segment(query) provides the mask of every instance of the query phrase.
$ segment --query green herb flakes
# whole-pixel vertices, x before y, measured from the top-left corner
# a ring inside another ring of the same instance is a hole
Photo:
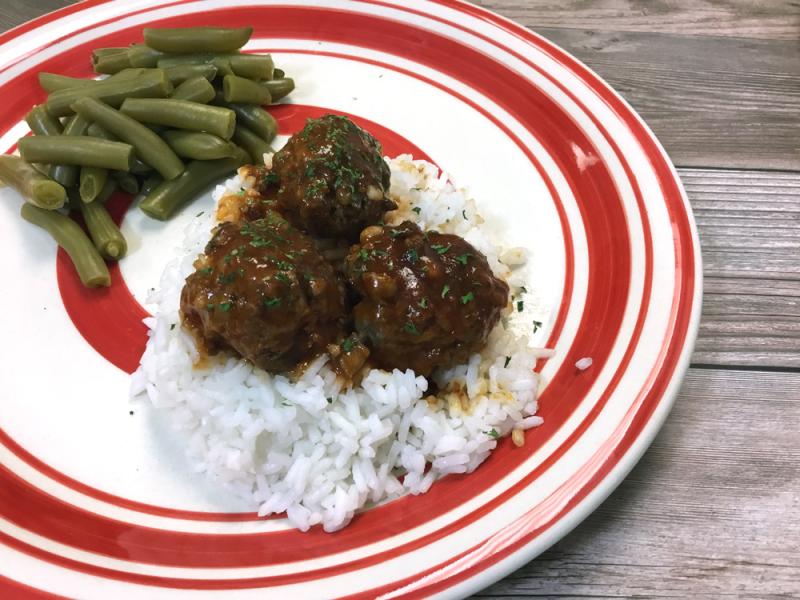
[[[474,296],[473,292],[470,292],[460,298],[461,304],[466,304],[473,301],[474,300]]]
[[[411,209],[414,212],[418,215],[421,213],[421,207],[415,207]]]
[[[224,312],[228,312],[230,311],[232,307],[232,303],[230,302],[224,302],[219,304],[219,308]]]
[[[268,298],[263,300],[263,304],[266,308],[271,309],[278,307],[281,303],[281,299],[279,298]]]
[[[511,360],[511,359],[510,355],[505,357],[504,368],[507,368]]]
[[[542,326],[542,322],[534,320],[533,322],[534,330],[533,330],[535,334]]]
[[[465,266],[467,265],[469,259],[472,255],[470,253],[466,253],[456,257],[457,262]]]
[[[487,435],[495,439],[499,439],[500,438],[500,434],[499,433],[496,429],[492,428],[491,430],[483,432]]]
[[[444,285],[441,293],[441,297],[444,298],[447,296],[450,290],[450,286],[446,284],[447,285]]]
[[[524,302],[521,300],[519,300],[516,302],[517,312],[522,312],[524,307]]]
[[[412,334],[413,335],[419,335],[419,332],[413,322],[409,321],[407,321],[404,325],[403,329],[408,333]]]
[[[348,338],[344,340],[344,341],[341,345],[342,350],[345,352],[350,352],[356,344],[352,338]]]

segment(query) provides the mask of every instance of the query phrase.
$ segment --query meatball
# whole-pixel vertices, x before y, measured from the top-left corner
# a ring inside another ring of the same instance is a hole
[[[428,375],[436,367],[448,367],[465,362],[471,354],[481,349],[507,303],[509,290],[507,284],[494,276],[485,257],[465,240],[455,235],[434,232],[424,233],[412,222],[404,222],[396,227],[369,227],[362,232],[360,243],[352,248],[345,261],[345,275],[362,299],[354,308],[355,326],[371,352],[371,359],[381,368],[410,368],[419,374]]]
[[[286,371],[324,351],[327,345],[335,342],[343,336],[346,319],[343,287],[308,237],[293,227],[276,212],[267,212],[265,218],[249,222],[224,222],[216,228],[204,252],[195,263],[196,270],[186,280],[181,296],[181,312],[183,320],[210,354],[229,348],[269,372]]]
[[[368,133],[343,116],[327,115],[319,119],[309,119],[303,130],[291,137],[285,146],[273,156],[272,173],[259,179],[265,190],[277,182],[276,198],[279,209],[295,226],[316,236],[329,237],[344,237],[354,241],[363,227],[380,222],[385,212],[397,208],[386,196],[390,181],[390,171],[382,157],[380,143]]]

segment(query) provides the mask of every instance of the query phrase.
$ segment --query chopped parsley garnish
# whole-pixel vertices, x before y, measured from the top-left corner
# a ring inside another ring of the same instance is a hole
[[[524,293],[527,293],[527,290],[525,286],[521,286],[520,290]]]
[[[473,256],[469,253],[465,253],[456,257],[456,260],[461,264],[465,266],[466,266],[470,256]]]
[[[473,292],[470,292],[460,298],[461,302],[461,304],[466,304],[474,300],[474,296]]]
[[[446,253],[450,250],[451,246],[451,245],[448,244],[447,246],[436,244],[434,244],[430,246],[433,249],[439,254],[442,255]]]
[[[303,278],[307,281],[312,281],[316,278],[314,276],[308,273],[304,273],[303,276]]]
[[[355,344],[355,343],[351,338],[347,338],[341,345],[342,350],[345,352],[350,352],[353,348]]]
[[[390,237],[395,238],[401,235],[403,233],[402,232],[395,229],[392,229],[387,232],[389,233]]]
[[[196,214],[196,218],[197,218],[203,215],[204,213],[204,211],[200,211],[200,212]]]
[[[279,273],[275,275],[275,278],[284,283],[289,284],[291,283],[291,279],[286,275],[283,273]]]
[[[542,327],[542,322],[534,320],[533,322],[534,328],[534,332],[535,334],[538,330],[538,329]]]
[[[333,403],[333,398],[331,397],[327,397],[327,401],[329,404]]]
[[[232,307],[232,303],[230,302],[224,302],[219,304],[219,308],[224,312],[229,312]]]
[[[174,330],[176,326],[176,324],[174,323],[170,325],[170,330]]]
[[[466,211],[464,210],[463,209],[461,213],[464,220],[467,220]]]
[[[428,307],[428,302],[427,298],[422,298],[418,303],[421,308],[423,308],[423,309]]]
[[[292,270],[294,269],[294,265],[285,261],[277,260],[279,261],[275,261],[275,263],[279,270],[286,271]]]
[[[487,435],[495,439],[499,439],[500,435],[497,431],[496,429],[492,428],[491,430],[484,432]]]
[[[419,255],[417,251],[417,250],[412,248],[406,251],[405,256],[410,262],[414,263],[418,261],[419,259]]]
[[[411,321],[407,321],[404,325],[403,329],[408,333],[413,334],[411,335],[416,335],[420,334],[416,327]]]
[[[263,304],[265,307],[270,309],[278,307],[281,303],[281,299],[279,298],[268,298],[263,300]]]
[[[369,259],[369,255],[368,251],[362,248],[363,249],[360,249],[358,253],[357,258],[362,261],[365,261]]]
[[[216,306],[212,303],[207,303],[206,308],[209,311],[213,311],[215,307]]]
[[[415,207],[411,209],[414,212],[418,215],[421,213],[421,207]]]
[[[450,286],[448,285],[444,285],[441,293],[441,297],[444,298],[447,296],[450,290]]]
[[[505,357],[504,368],[507,368],[511,360],[511,356],[507,356]]]
[[[233,271],[226,274],[221,274],[218,278],[219,284],[229,284],[233,282],[237,276],[237,271]]]
[[[516,304],[517,310],[518,312],[522,312],[524,307],[524,303],[522,300],[518,300]]]
[[[210,267],[205,267],[201,269],[199,269],[198,273],[199,273],[206,276],[211,274],[214,268]]]

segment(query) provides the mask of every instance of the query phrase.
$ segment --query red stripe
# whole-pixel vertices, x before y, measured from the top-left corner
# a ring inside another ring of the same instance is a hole
[[[48,593],[17,581],[0,575],[0,598],[7,600],[48,600],[59,599],[63,597],[57,595]]]

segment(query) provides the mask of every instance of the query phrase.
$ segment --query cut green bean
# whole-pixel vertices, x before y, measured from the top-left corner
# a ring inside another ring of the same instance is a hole
[[[225,101],[231,103],[242,103],[262,105],[271,103],[272,99],[269,90],[264,86],[250,79],[243,78],[236,75],[226,75],[223,80],[223,96]]]
[[[251,161],[255,164],[263,164],[263,157],[265,153],[272,153],[273,151],[269,144],[250,129],[242,125],[237,125],[232,140],[250,155]]]
[[[132,67],[145,67],[149,68],[156,67],[159,59],[163,57],[163,53],[160,52],[142,44],[133,44],[127,51],[129,60]]]
[[[183,64],[213,64],[218,66],[221,75],[233,74],[255,80],[272,79],[274,71],[274,64],[270,55],[245,54],[234,53],[226,54],[201,53],[196,54],[165,56],[158,61],[159,68],[168,68]],[[223,65],[230,67],[226,70]]]
[[[212,64],[183,64],[163,69],[173,85],[178,85],[189,79],[196,77],[202,77],[211,82],[217,75],[218,71],[217,67]]]
[[[271,99],[273,103],[278,101],[293,91],[295,87],[295,83],[293,79],[284,77],[285,78],[275,79],[260,82],[260,85],[264,86],[270,91]]]
[[[167,130],[161,136],[179,156],[195,160],[213,160],[233,156],[236,151],[236,146],[228,141],[209,133],[180,130]]]
[[[136,156],[156,170],[166,179],[174,179],[183,171],[184,165],[163,139],[138,121],[123,113],[107,106],[94,98],[84,97],[74,104],[75,110],[84,117],[94,122],[111,134],[130,144],[135,148]]]
[[[124,54],[128,52],[130,48],[124,47],[111,47],[107,48],[99,48],[92,51],[93,56],[102,57],[119,54]]]
[[[224,177],[229,175],[239,167],[247,162],[248,158],[245,152],[239,151],[235,157],[220,159],[212,161],[193,161],[188,164],[186,169],[180,177],[172,181],[165,182],[153,189],[140,203],[140,209],[150,217],[161,220],[167,220],[180,208],[194,199],[206,188]]]
[[[183,100],[169,99],[143,99],[131,98],[122,103],[120,111],[140,122],[180,129],[211,133],[225,139],[230,139],[236,124],[236,116],[232,110],[222,107],[205,105]]]
[[[210,82],[203,77],[196,77],[188,79],[178,86],[172,94],[170,98],[185,100],[205,104],[211,101],[215,96],[215,91]]]
[[[122,70],[110,76],[106,79],[101,81],[118,81],[128,79],[134,79],[148,73],[152,73],[155,69],[136,67],[131,67]]]
[[[61,136],[27,137],[19,140],[19,150],[22,157],[26,160],[32,162],[47,162],[52,164],[84,166],[91,166],[125,171],[129,171],[133,161],[133,147],[129,144],[104,140],[82,136],[63,135]]]
[[[132,67],[127,51],[98,55],[95,51],[92,56],[92,64],[95,72],[103,74],[114,74],[124,69]]]
[[[285,72],[281,69],[277,68],[273,68],[273,78],[276,79],[282,79],[286,77],[286,76]]]
[[[247,43],[253,31],[252,27],[234,28],[196,27],[192,28],[160,29],[145,28],[143,32],[145,43],[149,47],[162,52],[181,54],[204,52],[229,52],[239,49]]]
[[[47,109],[53,116],[67,116],[74,112],[71,107],[77,100],[86,97],[96,98],[113,107],[119,107],[127,97],[139,97],[162,98],[167,97],[173,91],[173,87],[163,70],[156,69],[136,78],[119,80],[107,79],[87,86],[65,89],[54,92],[49,96],[46,103]]]
[[[60,208],[64,205],[66,197],[65,188],[39,171],[35,167],[18,156],[8,155],[0,155],[0,180],[20,193],[26,201],[43,209],[52,210]]]
[[[75,78],[57,74],[45,72],[39,72],[38,77],[40,85],[45,91],[50,92],[72,88],[89,86],[98,82],[93,79],[87,79]]]
[[[109,173],[107,169],[95,167],[83,167],[80,172],[79,182],[79,194],[83,203],[90,203],[96,200],[106,183],[108,178]]]
[[[37,135],[61,135],[63,128],[60,122],[48,113],[44,105],[37,105],[26,115],[25,120],[33,133]]]
[[[79,171],[78,167],[68,164],[60,164],[52,166],[51,175],[53,179],[68,188],[73,187],[78,182],[79,176]],[[81,136],[86,134],[89,126],[89,122],[78,115],[74,115],[67,120],[63,131],[63,135],[72,136]]]
[[[120,141],[120,138],[112,134],[104,129],[96,123],[92,123],[87,130],[87,134],[93,137],[114,141]],[[131,173],[138,174],[148,173],[154,169],[151,166],[144,162],[136,155],[134,150],[134,160],[130,170]]]
[[[25,220],[46,230],[54,239],[68,254],[84,286],[90,287],[110,286],[110,275],[106,265],[95,247],[77,223],[68,217],[56,211],[45,210],[26,203],[21,207],[21,215]]]
[[[119,171],[113,171],[112,175],[120,189],[127,193],[135,195],[139,193],[140,186],[137,177],[130,173]]]
[[[277,133],[277,122],[269,113],[259,106],[225,102],[222,93],[218,92],[213,103],[233,110],[236,115],[237,124],[243,125],[254,132],[268,142],[272,141]]]
[[[82,204],[80,208],[88,231],[95,247],[104,258],[112,260],[118,260],[124,256],[127,250],[127,243],[120,230],[111,217],[103,202],[97,201],[87,204]],[[113,192],[113,186],[109,194]]]

